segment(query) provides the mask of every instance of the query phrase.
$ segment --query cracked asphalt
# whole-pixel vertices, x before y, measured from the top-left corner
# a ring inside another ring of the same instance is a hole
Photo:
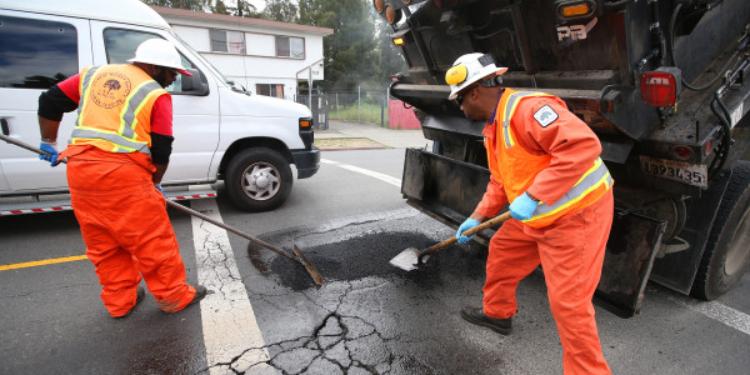
[[[271,213],[251,214],[238,211],[222,198],[217,201],[224,222],[288,249],[295,243],[328,279],[322,287],[316,288],[300,265],[249,245],[245,239],[230,235],[228,240],[207,236],[184,215],[172,211],[171,216],[191,282],[197,282],[201,271],[226,282],[212,287],[214,299],[238,303],[246,294],[260,333],[261,344],[247,342],[228,358],[211,362],[206,333],[207,306],[193,307],[177,315],[161,314],[150,296],[124,321],[108,319],[98,299],[98,286],[92,265],[85,261],[0,272],[0,374],[476,374],[560,374],[561,350],[547,303],[543,275],[537,270],[518,288],[519,309],[511,336],[504,336],[463,322],[458,313],[463,306],[480,303],[485,253],[479,249],[456,246],[444,250],[417,272],[406,273],[387,264],[389,259],[408,246],[425,247],[452,234],[453,230],[406,206],[396,186],[330,165],[324,165],[312,179],[297,180],[288,204]],[[694,301],[655,285],[648,285],[642,314],[626,321],[597,306],[597,315],[604,352],[615,374],[747,374],[750,367],[750,328],[743,332],[741,322],[732,327],[699,311]],[[72,213],[0,219],[0,265],[82,254],[83,248]],[[400,178],[403,149],[332,152],[324,154],[325,158]],[[717,302],[745,316],[750,313],[750,277],[746,275],[741,285]]]

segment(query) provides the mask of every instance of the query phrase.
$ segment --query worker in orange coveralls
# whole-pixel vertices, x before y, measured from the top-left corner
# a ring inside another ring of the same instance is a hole
[[[108,312],[114,318],[126,317],[143,298],[145,293],[139,285],[142,278],[164,312],[175,313],[206,296],[206,289],[200,285],[193,287],[187,283],[185,269],[174,232],[168,217],[160,182],[167,168],[172,145],[172,104],[170,94],[164,89],[175,81],[177,74],[190,75],[182,66],[180,55],[172,44],[162,39],[149,39],[139,45],[131,64],[109,65],[88,68],[54,86],[40,96],[38,113],[42,140],[40,147],[47,154],[39,157],[55,165],[67,158],[67,175],[73,209],[80,226],[88,257],[94,265],[102,288],[101,297]],[[67,149],[58,155],[56,148],[57,133],[63,114],[79,108],[79,115]]]
[[[610,369],[603,355],[596,325],[592,297],[600,278],[605,250],[613,217],[612,177],[600,158],[601,144],[587,125],[570,112],[560,98],[539,92],[523,91],[502,87],[502,76],[508,69],[498,68],[490,55],[472,53],[460,57],[446,73],[446,81],[451,87],[450,100],[455,100],[468,119],[486,122],[483,133],[491,177],[483,197],[473,212],[458,229],[456,236],[461,244],[470,240],[463,232],[496,215],[508,204],[512,218],[505,223],[490,240],[482,307],[465,307],[460,315],[471,323],[487,327],[502,334],[510,334],[513,315],[517,312],[516,291],[518,283],[542,264],[551,310],[556,322],[563,349],[563,369],[565,374],[611,374]]]

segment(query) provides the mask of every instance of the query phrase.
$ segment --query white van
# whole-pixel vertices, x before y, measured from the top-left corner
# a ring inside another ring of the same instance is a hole
[[[56,83],[78,72],[82,67],[127,62],[141,41],[156,37],[172,41],[182,56],[184,65],[191,68],[193,77],[180,77],[168,90],[172,95],[174,119],[173,129],[175,140],[168,170],[162,183],[170,197],[184,199],[214,196],[211,185],[223,179],[226,193],[237,207],[250,211],[270,210],[282,204],[291,192],[293,176],[290,164],[295,164],[298,179],[312,176],[319,169],[320,153],[314,146],[310,110],[303,105],[270,97],[252,95],[233,86],[209,63],[174,34],[165,20],[153,10],[138,0],[103,1],[99,0],[0,0],[0,123],[2,133],[37,147],[40,139],[37,116],[38,96]],[[67,186],[64,167],[52,168],[28,151],[0,141],[0,215],[50,211],[70,208],[66,198]],[[76,118],[76,112],[64,115],[58,138],[59,150],[66,145]],[[197,185],[208,186],[208,190],[195,190]]]

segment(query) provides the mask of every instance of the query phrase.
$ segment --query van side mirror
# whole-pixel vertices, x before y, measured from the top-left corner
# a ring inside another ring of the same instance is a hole
[[[181,79],[181,94],[200,96],[204,96],[208,94],[209,90],[207,82],[205,78],[199,70],[195,69],[187,69],[193,76],[182,76]]]

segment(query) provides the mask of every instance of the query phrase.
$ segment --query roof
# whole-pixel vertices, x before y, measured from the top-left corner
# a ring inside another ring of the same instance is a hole
[[[79,18],[99,20],[162,28],[170,28],[169,24],[156,12],[139,0],[123,0],[113,1],[91,0],[69,0],[62,2],[58,0],[1,0],[0,9],[31,12],[43,14],[69,16]]]
[[[254,18],[199,12],[189,10],[152,6],[153,9],[164,17],[170,19],[181,19],[197,21],[220,23],[235,26],[253,27],[267,29],[283,30],[325,36],[333,34],[334,29],[312,26]]]

